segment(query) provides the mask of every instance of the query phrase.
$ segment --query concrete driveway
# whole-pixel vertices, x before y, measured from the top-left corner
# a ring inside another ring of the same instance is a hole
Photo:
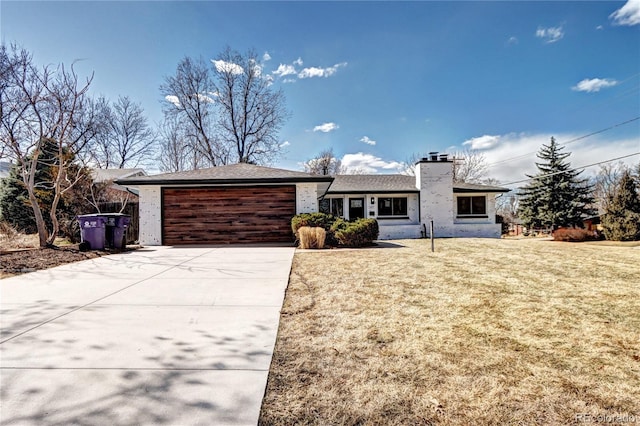
[[[162,424],[172,425],[257,424],[277,332],[279,317],[294,252],[294,248],[282,247],[156,247],[104,257],[11,278],[0,280],[1,329],[0,342],[0,424],[39,424],[127,425]]]

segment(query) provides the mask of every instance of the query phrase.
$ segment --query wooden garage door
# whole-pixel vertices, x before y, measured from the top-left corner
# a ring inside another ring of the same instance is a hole
[[[293,237],[290,222],[295,213],[295,186],[258,186],[254,187],[195,188],[163,188],[162,201],[163,244],[168,245],[191,244],[247,243],[272,242],[293,242]]]

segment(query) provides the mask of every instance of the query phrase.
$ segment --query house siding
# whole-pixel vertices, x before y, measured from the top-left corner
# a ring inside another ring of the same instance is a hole
[[[419,209],[418,194],[414,193],[377,193],[373,192],[364,194],[329,194],[325,198],[338,199],[343,199],[344,211],[344,218],[349,220],[349,198],[364,198],[365,202],[365,218],[377,219],[379,227],[379,240],[396,239],[408,238],[406,239],[420,238],[421,234],[421,228],[419,218]],[[380,198],[407,198],[407,218],[378,218],[378,204]],[[373,197],[374,203],[370,202]]]
[[[139,226],[140,230],[139,234],[140,244],[152,246],[162,244],[161,194],[161,186],[141,186],[139,189],[139,202],[140,222]]]
[[[296,183],[296,214],[319,212],[318,202],[317,185],[316,183]]]
[[[434,233],[436,237],[448,237],[452,236],[454,210],[453,183],[453,163],[450,161],[425,161],[417,164],[416,169],[416,185],[420,192],[420,222],[428,228],[431,220],[433,220],[434,226]]]

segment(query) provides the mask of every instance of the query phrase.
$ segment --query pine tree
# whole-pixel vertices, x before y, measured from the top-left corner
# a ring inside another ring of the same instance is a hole
[[[0,182],[0,220],[8,223],[14,228],[22,232],[30,234],[37,232],[33,210],[29,202],[27,190],[20,174],[21,167],[16,164],[10,169],[9,176]],[[88,186],[92,183],[90,175],[88,170],[73,162],[74,157],[71,153],[64,159],[69,161],[68,170],[74,175],[81,173],[81,181],[69,191],[64,193],[60,200],[57,210],[57,217],[60,223],[60,235],[73,240],[80,236],[76,218],[77,214],[92,213],[94,209],[85,197]],[[55,141],[46,141],[42,146],[42,151],[40,155],[35,176],[36,187],[35,194],[43,214],[46,226],[52,228],[49,214],[54,193],[50,186],[58,164],[58,159],[55,152],[57,148]],[[28,161],[32,158],[30,154],[25,160]]]
[[[594,201],[590,194],[592,192],[587,179],[579,179],[580,171],[572,170],[569,162],[565,161],[570,154],[561,152],[564,148],[559,146],[552,136],[550,145],[543,145],[537,155],[541,162],[536,162],[539,173],[533,176],[526,175],[534,180],[520,191],[520,197],[519,214],[526,228],[550,228],[555,230],[560,227],[583,227],[583,218],[596,214],[591,207]]]
[[[640,240],[640,199],[636,189],[636,184],[628,169],[623,175],[620,181],[615,195],[611,198],[606,212],[603,218],[602,224],[604,229],[605,237],[610,240],[623,241],[629,241]]]

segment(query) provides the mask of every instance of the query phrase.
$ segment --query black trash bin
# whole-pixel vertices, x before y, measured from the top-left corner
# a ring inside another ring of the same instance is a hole
[[[130,221],[130,216],[119,213],[103,213],[99,215],[104,217],[106,221],[105,235],[106,247],[116,249],[122,249],[126,247],[126,229],[128,228]]]
[[[88,244],[89,248],[93,250],[105,250],[106,234],[106,218],[98,214],[89,214],[87,215],[81,215],[77,216],[80,225],[82,242]]]

